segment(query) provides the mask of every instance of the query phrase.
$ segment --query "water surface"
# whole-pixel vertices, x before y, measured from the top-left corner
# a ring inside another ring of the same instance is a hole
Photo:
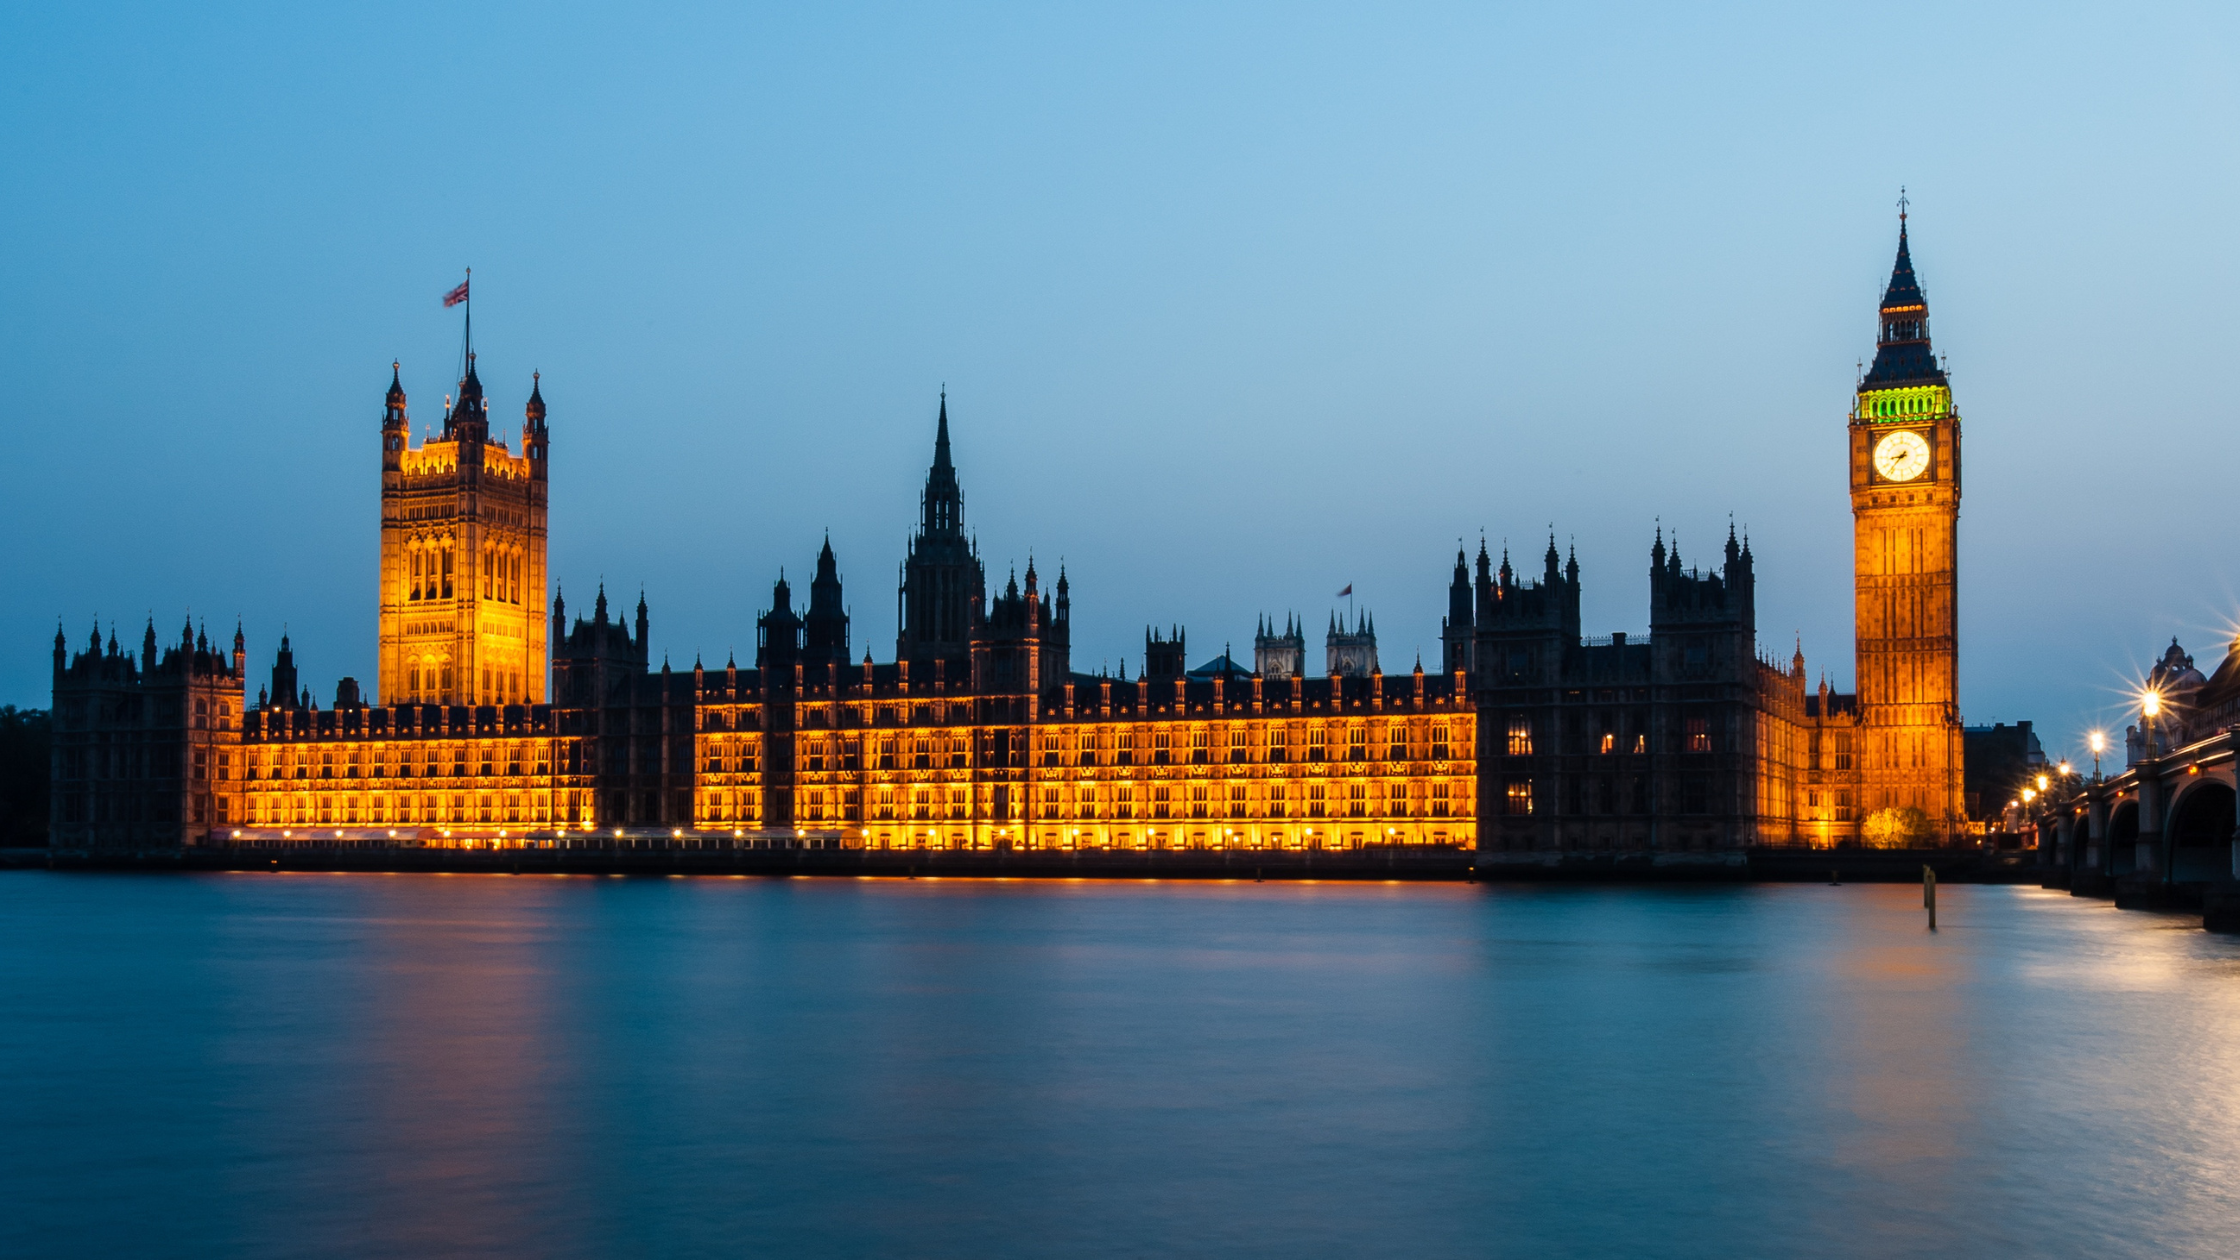
[[[0,1254],[213,1256],[1050,1255],[2240,1255],[2240,943],[2203,934],[2187,918],[2129,913],[2032,889],[1944,886],[1937,934],[1925,932],[1918,888],[1869,886],[1622,889],[1461,886],[272,875],[150,877],[0,874]]]

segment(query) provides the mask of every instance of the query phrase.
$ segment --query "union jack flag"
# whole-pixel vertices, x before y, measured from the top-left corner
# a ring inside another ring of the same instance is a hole
[[[469,294],[469,283],[463,281],[460,285],[451,290],[444,295],[443,304],[446,309],[467,301]]]

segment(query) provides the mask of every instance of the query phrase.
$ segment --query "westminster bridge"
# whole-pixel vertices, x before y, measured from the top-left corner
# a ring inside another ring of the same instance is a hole
[[[2119,774],[2070,781],[2073,786],[2038,798],[2028,817],[2037,834],[2043,884],[2082,896],[2110,897],[2122,908],[2202,908],[2206,927],[2240,931],[2240,834],[2236,834],[2235,800],[2240,788],[2240,726],[2232,726],[2172,747],[2155,740],[2133,741],[2134,757]]]

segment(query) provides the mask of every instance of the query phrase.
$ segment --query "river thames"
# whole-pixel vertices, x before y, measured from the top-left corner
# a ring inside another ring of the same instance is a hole
[[[1956,1255],[2240,1255],[2240,942],[2203,933],[2184,917],[2131,913],[2030,888],[1944,886],[1937,933],[1925,931],[1919,888],[1900,886],[1655,888],[294,875],[0,875],[0,1252],[10,1255],[336,1256]]]

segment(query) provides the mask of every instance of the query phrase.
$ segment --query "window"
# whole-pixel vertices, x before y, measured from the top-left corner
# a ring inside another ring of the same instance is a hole
[[[1241,725],[1231,729],[1229,736],[1229,762],[1234,763],[1244,763],[1248,761],[1248,731]]]
[[[1851,737],[1848,732],[1836,732],[1833,737],[1834,751],[1833,749],[1834,770],[1848,770],[1852,768],[1852,756]]]
[[[1437,724],[1432,727],[1432,759],[1436,761],[1446,761],[1449,757],[1449,728],[1443,724]]]
[[[1686,814],[1702,814],[1710,812],[1710,788],[1707,776],[1691,775],[1682,779],[1681,786],[1681,813]]]
[[[1617,748],[1617,736],[1615,716],[1605,712],[1599,716],[1600,735],[1597,744],[1597,751],[1602,754],[1613,754]]]
[[[1348,751],[1347,755],[1348,761],[1362,761],[1366,759],[1367,730],[1364,726],[1357,724],[1349,728],[1347,734]]]
[[[1851,821],[1853,816],[1853,806],[1852,793],[1848,791],[1836,791],[1835,796],[1835,816],[1837,821]]]
[[[1508,718],[1506,751],[1509,756],[1530,756],[1533,750],[1531,717],[1527,714],[1512,713]]]
[[[1506,812],[1512,816],[1530,816],[1533,811],[1532,781],[1528,778],[1510,779],[1505,786],[1505,798]]]
[[[1190,789],[1191,817],[1195,819],[1203,819],[1207,817],[1208,793],[1208,785],[1201,783],[1191,785]]]
[[[1349,816],[1358,818],[1367,816],[1367,785],[1359,782],[1348,785],[1347,797],[1348,805],[1347,811]]]
[[[1270,727],[1267,733],[1268,761],[1272,763],[1283,763],[1287,756],[1288,739],[1287,732],[1280,726]]]
[[[1198,728],[1191,732],[1191,760],[1193,764],[1204,764],[1208,762],[1209,732],[1204,728]]]
[[[1326,759],[1327,741],[1327,732],[1324,727],[1317,725],[1310,728],[1309,735],[1308,761],[1313,762],[1321,762]]]
[[[1282,782],[1270,785],[1268,799],[1268,817],[1281,819],[1287,815],[1287,788]]]
[[[1445,781],[1435,781],[1431,786],[1431,811],[1434,816],[1443,817],[1448,815],[1450,808],[1450,784]]]
[[[1405,761],[1409,759],[1408,728],[1403,724],[1396,723],[1389,728],[1387,759],[1397,761]]]
[[[1698,716],[1684,718],[1685,744],[1685,751],[1692,753],[1709,753],[1712,748],[1707,718]]]

